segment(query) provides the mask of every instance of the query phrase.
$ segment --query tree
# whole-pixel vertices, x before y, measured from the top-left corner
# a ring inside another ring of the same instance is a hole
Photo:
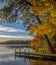
[[[39,20],[38,21],[41,21],[41,23],[39,24],[39,28],[33,28],[33,31],[35,31],[36,34],[41,34],[41,35],[44,35],[47,41],[49,46],[50,46],[52,52],[55,52],[48,37],[50,37],[51,38],[54,35],[56,34],[56,25],[55,24],[56,24],[55,20],[56,21],[55,17],[56,17],[56,15],[55,15],[56,13],[55,12],[56,11],[56,9],[55,9],[55,3],[56,3],[55,0],[53,1],[53,0],[40,0],[38,1],[38,0],[31,0],[33,4],[33,6],[30,6],[30,7],[33,10],[35,16],[39,16]],[[55,13],[55,14],[54,13]],[[31,30],[32,30],[32,29]],[[48,32],[47,32],[48,31]]]

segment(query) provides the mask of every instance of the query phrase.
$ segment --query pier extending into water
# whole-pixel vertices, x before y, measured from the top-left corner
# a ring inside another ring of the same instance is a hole
[[[17,56],[18,57],[23,58],[27,59],[25,58],[32,59],[37,59],[35,60],[40,59],[52,61],[56,61],[56,54],[38,54],[31,50],[31,47],[29,50],[29,47],[27,52],[25,47],[23,52],[20,47],[19,51],[15,49],[15,60]]]

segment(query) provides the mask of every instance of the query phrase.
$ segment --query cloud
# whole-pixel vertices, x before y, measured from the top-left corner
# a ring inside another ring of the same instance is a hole
[[[0,39],[4,40],[2,39],[7,40],[31,40],[35,37],[33,37],[29,35],[20,35],[16,36],[4,35],[0,35]]]
[[[8,27],[0,26],[0,31],[9,32],[26,32],[23,30],[14,28]]]

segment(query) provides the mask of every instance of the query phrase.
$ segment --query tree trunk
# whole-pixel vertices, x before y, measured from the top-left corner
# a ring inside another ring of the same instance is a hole
[[[48,41],[48,45],[50,49],[50,50],[52,53],[56,53],[53,47],[52,46],[50,41],[47,35],[45,34],[43,35],[45,36],[47,43]]]
[[[40,25],[41,23],[41,22],[38,15],[36,17],[39,23]]]

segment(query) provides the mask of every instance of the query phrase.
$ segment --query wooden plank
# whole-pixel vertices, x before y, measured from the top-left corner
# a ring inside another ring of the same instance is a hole
[[[56,62],[56,54],[40,54],[34,53],[22,52],[16,52],[16,56],[22,57],[26,57],[29,58],[27,57],[34,58],[40,58],[50,60],[55,60]],[[20,54],[20,55],[19,56],[19,54]]]
[[[56,56],[56,54],[41,54],[33,53],[29,52],[31,53],[27,52],[15,52],[17,53],[26,54],[24,53],[29,54],[35,55],[39,55],[44,56],[42,55],[47,56]]]

